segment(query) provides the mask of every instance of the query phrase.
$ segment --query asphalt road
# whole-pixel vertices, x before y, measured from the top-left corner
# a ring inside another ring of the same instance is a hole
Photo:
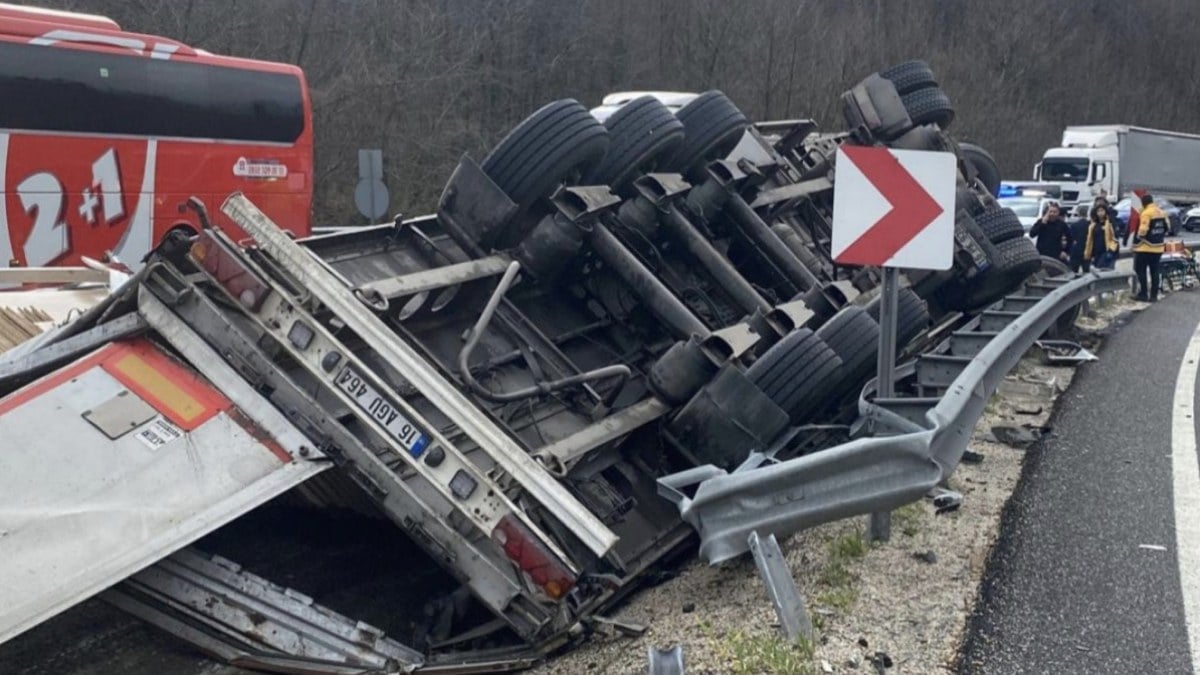
[[[1066,673],[1193,673],[1177,559],[1172,477],[1172,409],[1181,361],[1200,316],[1200,291],[1168,295],[1109,338],[1097,362],[1083,365],[1051,422],[1054,436],[1029,452],[1020,485],[1004,515],[1000,540],[994,550],[962,656],[960,672],[975,674]]]

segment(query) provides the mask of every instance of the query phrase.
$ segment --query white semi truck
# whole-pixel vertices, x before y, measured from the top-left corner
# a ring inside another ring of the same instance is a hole
[[[1062,185],[1062,201],[1068,206],[1089,201],[1102,190],[1118,199],[1134,189],[1143,189],[1174,202],[1187,203],[1200,202],[1200,135],[1122,125],[1070,126],[1064,129],[1061,146],[1046,150],[1041,162],[1035,165],[1033,178],[1038,181]]]

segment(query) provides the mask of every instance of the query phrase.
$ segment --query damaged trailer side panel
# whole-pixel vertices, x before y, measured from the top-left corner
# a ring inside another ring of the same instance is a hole
[[[273,409],[251,398],[246,409],[230,399],[237,388],[230,379],[219,389],[142,337],[110,344],[0,399],[0,582],[0,642],[93,595],[328,468],[302,435]]]

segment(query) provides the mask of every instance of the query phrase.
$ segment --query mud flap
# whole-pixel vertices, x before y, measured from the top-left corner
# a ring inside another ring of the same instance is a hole
[[[238,407],[211,383],[143,339],[112,343],[0,399],[0,599],[0,643],[116,583],[326,469],[329,463],[309,461],[321,457],[282,415],[259,397],[255,406]],[[258,424],[263,423],[274,431],[269,437]]]

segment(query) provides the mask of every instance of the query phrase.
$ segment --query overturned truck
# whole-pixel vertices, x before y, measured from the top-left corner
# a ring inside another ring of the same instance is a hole
[[[1014,214],[994,203],[973,162],[947,133],[954,112],[926,65],[913,61],[871,76],[842,96],[849,130],[823,134],[808,120],[751,124],[725,95],[710,90],[674,114],[653,97],[638,97],[601,124],[573,99],[550,103],[521,123],[480,162],[464,156],[445,187],[435,215],[297,241],[238,194],[220,207],[242,232],[213,229],[199,200],[188,203],[205,225],[198,233],[172,232],[136,275],[99,307],[0,359],[0,494],[24,510],[0,525],[0,643],[95,594],[235,664],[283,672],[468,671],[520,668],[582,637],[593,621],[671,556],[695,547],[695,531],[660,493],[660,480],[702,467],[732,471],[753,455],[779,462],[820,453],[868,430],[856,424],[863,387],[874,374],[878,337],[877,269],[837,267],[829,255],[836,149],[846,143],[953,152],[960,156],[953,269],[909,275],[899,303],[898,343],[904,357],[927,353],[1044,267]],[[456,581],[421,635],[391,635],[324,607],[301,588],[285,588],[211,552],[186,547],[207,533],[289,490],[292,497],[387,518]],[[899,387],[914,394],[930,384],[907,376]]]

